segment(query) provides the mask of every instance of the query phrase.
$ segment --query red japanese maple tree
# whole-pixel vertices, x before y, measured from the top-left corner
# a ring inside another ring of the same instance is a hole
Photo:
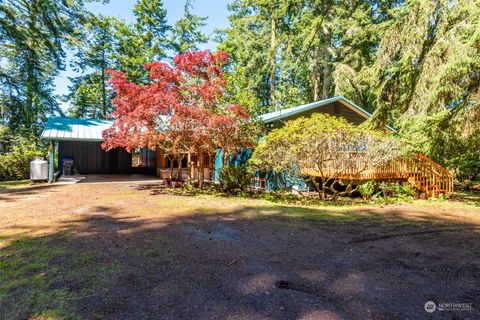
[[[116,95],[112,102],[115,108],[112,116],[114,120],[112,127],[103,133],[104,141],[102,147],[107,150],[119,147],[129,150],[136,148],[147,147],[152,150],[160,150],[164,153],[177,159],[179,164],[184,157],[194,154],[199,157],[198,180],[201,185],[203,181],[203,158],[206,153],[212,155],[218,146],[227,154],[235,152],[242,147],[251,147],[255,137],[249,129],[251,119],[242,106],[229,104],[225,96],[226,82],[222,68],[228,63],[227,53],[220,51],[213,53],[207,51],[189,51],[174,57],[172,65],[162,62],[155,62],[145,66],[150,73],[149,84],[143,85],[132,83],[122,71],[110,70],[111,82]]]

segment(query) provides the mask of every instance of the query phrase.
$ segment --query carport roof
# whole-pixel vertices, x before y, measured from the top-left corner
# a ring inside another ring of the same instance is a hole
[[[103,131],[111,126],[113,122],[112,120],[98,119],[67,118],[67,117],[50,117],[41,135],[41,138],[49,140],[76,141],[90,141],[99,142],[103,141],[102,134]]]

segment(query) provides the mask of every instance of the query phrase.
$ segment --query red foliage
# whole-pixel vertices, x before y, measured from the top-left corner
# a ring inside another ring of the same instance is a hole
[[[168,154],[181,155],[190,152],[205,152],[210,153],[217,147],[222,147],[226,153],[234,152],[241,147],[251,146],[252,137],[248,135],[248,125],[250,117],[243,107],[226,103],[225,94],[226,82],[222,68],[228,63],[228,55],[222,51],[215,53],[208,51],[189,51],[174,57],[173,66],[159,61],[145,66],[150,73],[150,84],[140,85],[130,82],[124,73],[110,69],[111,80],[116,96],[112,101],[115,109],[112,115],[114,119],[112,127],[104,132],[104,142],[102,146],[106,150],[118,147],[125,148],[129,151],[134,148],[145,146],[153,150],[160,149]]]

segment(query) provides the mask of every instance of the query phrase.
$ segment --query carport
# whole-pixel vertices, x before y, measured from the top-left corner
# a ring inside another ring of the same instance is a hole
[[[62,159],[69,158],[74,160],[74,172],[81,175],[92,174],[148,174],[155,175],[156,171],[156,153],[145,148],[134,151],[130,153],[123,149],[119,148],[108,151],[103,150],[101,146],[103,141],[102,132],[107,129],[112,125],[112,121],[103,119],[89,119],[58,117],[50,117],[41,135],[42,139],[49,140],[50,144],[49,181],[53,181],[54,164],[56,147],[58,147],[58,152],[57,156],[59,170],[62,166]]]

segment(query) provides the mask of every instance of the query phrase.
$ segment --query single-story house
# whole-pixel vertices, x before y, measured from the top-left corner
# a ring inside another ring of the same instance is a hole
[[[57,160],[60,169],[63,159],[73,159],[75,172],[81,174],[120,174],[141,173],[161,176],[163,171],[169,171],[171,161],[163,155],[145,148],[141,150],[134,150],[131,154],[123,149],[115,149],[107,152],[101,148],[103,131],[111,126],[113,120],[97,119],[87,119],[60,117],[50,117],[41,135],[42,139],[49,140],[52,145],[57,144],[58,148]],[[328,99],[269,113],[259,116],[269,128],[278,128],[286,121],[302,116],[308,116],[315,112],[321,112],[342,117],[355,124],[359,124],[370,118],[370,114],[349,100],[343,97],[335,97]],[[210,178],[209,162],[213,161],[215,165],[215,171],[212,178],[217,181],[221,164],[221,156],[217,155],[216,159],[205,159],[206,163],[205,176]],[[240,162],[246,160],[245,153],[233,161]],[[55,157],[51,153],[51,160]],[[186,168],[185,162],[182,168]],[[54,161],[50,161],[52,166]],[[175,163],[175,172],[177,167]]]
[[[60,168],[63,159],[72,159],[74,163],[74,172],[81,174],[120,174],[139,173],[155,175],[162,177],[171,172],[171,164],[177,171],[178,163],[172,163],[168,156],[145,148],[129,153],[123,149],[117,149],[106,151],[101,148],[103,131],[111,126],[112,120],[67,118],[63,117],[50,117],[40,137],[51,142],[49,180],[53,182],[53,167],[55,160],[55,144],[58,144],[58,163]],[[370,118],[371,114],[343,96],[339,96],[320,101],[268,113],[261,115],[260,119],[265,123],[267,131],[274,128],[280,128],[286,122],[303,116],[307,117],[314,113],[320,112],[345,119],[352,124],[359,125]],[[434,193],[449,193],[453,191],[453,177],[447,170],[423,155],[420,160],[416,159],[415,166],[411,166],[408,172],[402,172],[402,179],[409,179],[420,189],[432,189]],[[206,180],[218,181],[220,170],[222,166],[222,152],[218,149],[214,156],[208,156],[204,159],[205,167],[204,175]],[[274,181],[278,176],[257,176],[259,187],[272,190],[274,185],[280,185],[286,181]],[[250,156],[252,150],[246,150],[231,159],[231,163],[238,164],[244,163]],[[393,180],[398,171],[393,164],[388,168],[382,168],[382,179],[386,177],[385,169]],[[193,157],[192,173],[194,178],[198,175],[197,168],[198,159]],[[186,174],[187,163],[184,159],[181,164],[183,177]],[[363,178],[355,176],[355,180],[372,179],[371,174]],[[386,130],[396,133],[394,128],[386,126]],[[314,172],[308,175],[316,176]]]

